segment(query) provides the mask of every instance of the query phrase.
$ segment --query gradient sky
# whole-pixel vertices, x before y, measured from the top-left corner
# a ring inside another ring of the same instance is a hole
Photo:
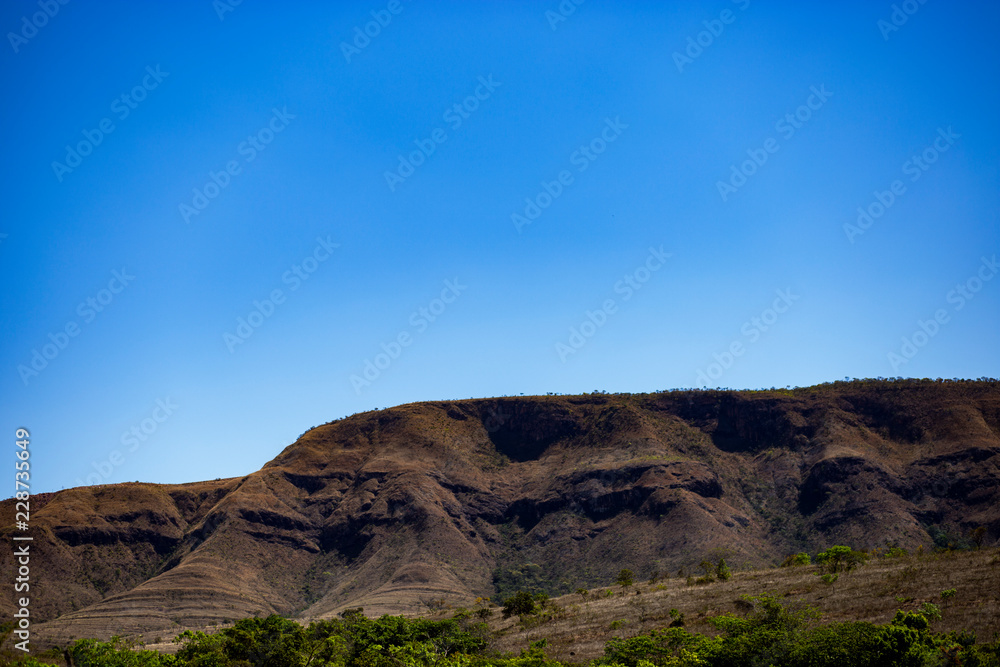
[[[991,265],[998,253],[1000,6],[987,2],[904,4],[916,13],[894,16],[891,2],[587,2],[523,2],[162,2],[55,3],[16,0],[0,8],[4,144],[0,261],[3,270],[0,422],[12,445],[17,426],[30,429],[35,493],[95,482],[181,482],[245,474],[257,469],[310,427],[356,412],[414,401],[555,392],[638,392],[705,385],[738,388],[801,386],[851,377],[979,377],[1000,375],[1000,284]],[[877,214],[858,228],[859,207]],[[239,317],[260,325],[241,330]]]

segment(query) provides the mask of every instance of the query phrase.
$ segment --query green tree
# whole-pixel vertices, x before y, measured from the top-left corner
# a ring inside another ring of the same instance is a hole
[[[645,665],[689,665],[708,664],[703,661],[694,662],[693,658],[703,651],[710,641],[703,636],[690,633],[681,627],[673,627],[630,638],[614,638],[605,643],[605,658],[601,661],[609,665],[621,665],[625,667],[641,667]],[[679,662],[683,657],[687,662]]]
[[[634,572],[630,569],[626,568],[619,571],[615,582],[623,588],[628,588],[634,584]]]
[[[977,550],[981,548],[985,540],[987,530],[985,526],[980,526],[970,531],[970,537]]]
[[[184,644],[176,656],[182,660],[181,664],[192,667],[221,667],[235,663],[255,667],[302,667],[304,663],[303,651],[307,645],[306,631],[299,623],[275,615],[264,618],[248,618],[237,621],[233,627],[225,629],[214,635],[207,635],[201,632],[185,632],[178,637]]]
[[[512,596],[504,601],[502,606],[504,619],[514,615],[522,616],[534,614],[537,610],[536,603],[534,598],[529,592],[521,590],[516,593]]]
[[[171,656],[165,656],[155,651],[147,650],[140,650],[137,643],[116,636],[105,642],[92,639],[77,640],[67,651],[76,667],[162,667],[176,664],[175,658]]]
[[[817,555],[815,561],[826,571],[832,574],[842,571],[850,571],[867,560],[868,556],[864,551],[857,551],[847,546],[838,546],[831,547]]]

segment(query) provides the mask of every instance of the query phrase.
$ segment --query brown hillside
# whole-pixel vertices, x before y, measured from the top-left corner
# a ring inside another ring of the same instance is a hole
[[[687,631],[713,636],[720,633],[708,620],[722,614],[743,615],[747,610],[746,596],[773,595],[793,610],[812,608],[821,614],[816,623],[859,621],[890,623],[898,609],[914,610],[929,602],[939,607],[943,617],[932,625],[934,632],[971,631],[984,643],[1000,633],[1000,553],[996,549],[968,551],[874,559],[851,572],[842,573],[832,585],[820,580],[818,566],[777,568],[733,573],[730,581],[691,585],[679,577],[639,582],[625,589],[619,586],[591,589],[584,595],[576,593],[552,599],[548,607],[536,616],[503,618],[497,609],[487,618],[495,637],[493,649],[516,653],[529,647],[531,642],[546,638],[549,658],[578,664],[603,655],[605,643],[613,637],[630,637],[668,626],[674,619],[669,612],[674,609],[683,614]],[[445,618],[455,615],[455,610],[441,610],[432,617]],[[941,592],[954,589],[954,596],[943,598]]]
[[[734,566],[774,564],[791,552],[819,550],[837,542],[867,549],[892,543],[912,549],[958,539],[978,525],[987,527],[987,545],[1000,537],[1000,386],[999,382],[859,381],[792,390],[751,392],[691,391],[636,395],[547,396],[420,403],[356,415],[308,431],[261,470],[244,478],[183,485],[126,484],[79,488],[33,498],[33,615],[49,640],[144,632],[148,638],[255,614],[276,612],[306,618],[330,616],[349,606],[363,606],[367,613],[421,613],[442,603],[467,604],[476,597],[534,584],[556,594],[607,582],[624,566],[643,576],[695,565],[707,556],[725,555]],[[12,572],[11,555],[3,553],[3,569]]]

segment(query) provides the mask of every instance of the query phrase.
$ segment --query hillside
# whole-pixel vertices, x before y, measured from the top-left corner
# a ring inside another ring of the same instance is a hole
[[[124,484],[72,489],[31,499],[36,580],[32,610],[41,636],[53,641],[144,632],[147,637],[272,612],[304,618],[326,618],[348,607],[364,606],[366,613],[419,613],[525,587],[544,588],[555,594],[606,583],[624,566],[643,577],[695,566],[705,557],[724,555],[735,568],[778,564],[787,554],[843,543],[866,549],[893,544],[910,549],[958,540],[980,525],[986,528],[986,545],[1000,537],[1000,386],[999,382],[861,381],[790,390],[749,392],[691,391],[650,394],[523,397],[420,403],[356,415],[309,430],[261,470],[242,478],[182,485]],[[3,569],[12,572],[11,555],[3,553]]]
[[[943,618],[933,625],[937,632],[972,631],[983,643],[1000,636],[1000,550],[992,550],[874,559],[850,573],[841,574],[832,585],[820,580],[817,567],[794,567],[735,572],[729,581],[693,586],[682,577],[639,582],[625,589],[619,586],[597,588],[552,599],[551,611],[521,620],[516,615],[504,620],[498,612],[489,616],[490,629],[496,636],[493,649],[515,653],[529,647],[532,642],[547,639],[547,654],[556,660],[578,663],[601,657],[607,640],[617,637],[632,637],[672,623],[671,609],[682,613],[687,630],[708,635],[719,634],[708,619],[723,614],[741,615],[747,612],[746,596],[774,595],[791,609],[815,609],[819,614],[816,624],[851,622],[889,623],[898,609],[914,610],[929,602],[940,607]],[[431,618],[448,618],[455,611],[439,612]],[[942,591],[955,591],[944,599]]]

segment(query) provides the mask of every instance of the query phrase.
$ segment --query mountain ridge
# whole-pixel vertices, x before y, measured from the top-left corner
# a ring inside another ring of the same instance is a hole
[[[775,564],[791,553],[842,543],[865,549],[892,544],[911,549],[962,538],[972,527],[985,526],[990,542],[1000,535],[1000,388],[998,381],[869,380],[786,390],[740,391],[701,390],[653,393],[491,398],[413,403],[354,415],[310,429],[258,471],[242,477],[177,485],[131,483],[78,488],[32,497],[34,548],[40,567],[31,610],[41,632],[55,642],[74,637],[171,632],[257,614],[279,613],[304,618],[327,618],[349,607],[363,606],[368,613],[420,613],[436,607],[533,587],[558,593],[605,583],[623,566],[642,574],[695,567],[705,557],[725,555],[731,563],[748,566]],[[14,563],[6,553],[0,562],[10,571]]]

